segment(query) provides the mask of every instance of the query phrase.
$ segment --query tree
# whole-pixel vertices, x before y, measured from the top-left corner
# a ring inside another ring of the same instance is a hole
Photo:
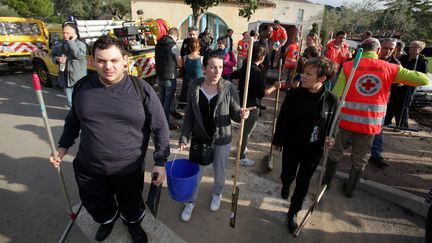
[[[0,16],[11,17],[19,17],[18,13],[17,13],[12,9],[5,5],[1,5],[3,6],[0,6]]]
[[[7,0],[6,4],[7,2],[8,7],[16,11],[20,16],[25,17],[47,17],[53,14],[54,10],[54,5],[52,1],[50,0]]]
[[[192,10],[192,14],[193,24],[195,26],[198,24],[200,19],[205,12],[210,8],[219,5],[221,2],[221,0],[185,0],[186,4],[191,6]],[[238,0],[237,2],[242,6],[239,10],[239,16],[246,18],[249,20],[252,15],[258,7],[258,1],[256,0]]]
[[[429,27],[432,20],[432,1],[428,0],[382,0],[387,8],[384,12],[381,21],[379,22],[382,26],[393,27],[393,33],[397,31],[401,33],[401,38],[407,41],[411,41],[417,39],[425,40],[430,43],[432,40],[432,29]]]
[[[113,16],[119,19],[123,19],[126,15],[131,13],[130,2],[131,1],[114,1],[116,2],[106,3],[103,8],[106,11],[104,12],[108,12]]]
[[[319,28],[319,27],[317,23],[313,23],[312,26],[312,30],[311,28],[310,33],[318,34]]]
[[[68,0],[58,0],[58,12],[64,16],[73,16],[78,19],[96,19],[102,15],[103,4],[103,0],[72,0],[74,1]]]
[[[376,5],[378,1],[374,0],[367,0],[360,3],[353,3],[346,5],[342,6],[339,11],[334,9],[339,12],[338,17],[338,26],[339,28],[334,31],[342,30],[346,31],[351,34],[360,33],[364,31],[372,30],[370,28],[371,24],[375,22],[378,17],[375,10],[376,9]]]

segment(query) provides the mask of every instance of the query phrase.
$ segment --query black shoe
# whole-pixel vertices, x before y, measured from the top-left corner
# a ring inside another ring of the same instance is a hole
[[[263,105],[259,105],[259,109],[262,110],[266,110],[267,108],[267,107]]]
[[[98,230],[97,229],[96,237],[96,241],[102,241],[106,239],[112,231],[115,221],[107,224],[101,224]]]
[[[111,223],[103,224],[102,223],[97,231],[96,236],[96,241],[102,241],[106,239],[108,237],[112,230],[116,221],[119,217],[120,216],[118,212],[117,211],[115,218],[113,219]]]
[[[290,233],[294,233],[295,231],[298,227],[297,220],[297,214],[295,213],[288,212],[288,229]]]
[[[148,241],[147,235],[139,223],[134,223],[136,224],[129,224],[128,227],[129,232],[131,235],[134,243],[147,243]]]
[[[389,163],[385,161],[383,157],[371,157],[369,160],[369,162],[371,162],[376,165],[380,168],[388,167],[389,165]]]
[[[284,199],[288,199],[289,195],[290,191],[289,193],[289,189],[287,189],[284,187],[282,187],[281,192],[281,198]]]
[[[169,113],[176,119],[182,119],[183,117],[184,116],[180,113],[176,111],[173,111]]]

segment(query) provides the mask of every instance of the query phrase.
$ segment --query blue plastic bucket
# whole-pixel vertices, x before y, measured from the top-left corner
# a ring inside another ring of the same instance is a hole
[[[168,189],[172,199],[179,202],[187,202],[191,198],[194,191],[197,185],[197,177],[199,170],[199,166],[187,159],[179,159],[174,161],[169,161],[165,164],[168,184]]]

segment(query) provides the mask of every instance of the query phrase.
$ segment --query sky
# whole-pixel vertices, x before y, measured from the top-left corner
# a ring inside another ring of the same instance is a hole
[[[362,0],[309,0],[310,2],[324,4],[330,5],[336,7],[340,6],[344,3],[351,3],[362,2]]]

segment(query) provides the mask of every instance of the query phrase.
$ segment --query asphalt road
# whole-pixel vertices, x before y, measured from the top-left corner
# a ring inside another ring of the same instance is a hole
[[[197,206],[190,222],[184,223],[180,221],[182,205],[171,200],[164,188],[158,220],[165,226],[160,234],[174,232],[176,239],[169,241],[149,233],[153,242],[232,242],[392,242],[423,242],[424,229],[424,218],[412,214],[398,206],[359,189],[354,199],[347,199],[340,192],[340,181],[326,194],[299,239],[294,239],[288,234],[285,224],[288,202],[279,199],[280,186],[276,176],[263,176],[251,169],[241,169],[240,180],[241,199],[239,205],[237,228],[231,229],[228,225],[232,179],[228,178],[220,212],[210,213],[208,209],[212,179],[209,173],[204,177]],[[0,75],[0,148],[0,242],[57,242],[69,220],[66,210],[66,206],[56,173],[47,161],[50,151],[45,130],[31,82],[31,74],[27,73]],[[65,96],[61,91],[50,88],[44,90],[44,97],[54,137],[57,142],[61,133],[64,119],[67,113]],[[92,222],[88,214],[84,212],[80,216],[77,227],[73,228],[66,242],[89,242],[94,236],[97,225]],[[67,156],[62,164],[67,186],[73,205],[77,204],[79,200],[71,163],[73,156]],[[126,242],[130,240],[126,228],[117,223],[112,235],[108,238],[107,242]],[[172,144],[176,144],[178,132],[171,134]],[[250,150],[259,145],[258,141],[252,141]],[[316,183],[315,178],[311,187],[311,195],[313,195]],[[71,149],[70,154],[76,154],[76,146]],[[309,198],[304,206],[311,203]],[[231,167],[226,177],[232,173]],[[151,156],[150,150],[147,154]]]
[[[60,188],[56,170],[49,164],[47,159],[50,153],[50,149],[39,106],[32,86],[31,73],[27,72],[4,75],[0,75],[0,193],[0,242],[58,242],[69,220],[64,197]],[[59,89],[44,89],[44,97],[55,141],[57,141],[62,130],[63,121],[67,113],[65,96]],[[70,196],[73,204],[77,204],[79,201],[77,189],[71,165],[72,157],[68,156],[63,164],[63,170]],[[73,227],[67,242],[89,242],[85,236],[78,227]]]

